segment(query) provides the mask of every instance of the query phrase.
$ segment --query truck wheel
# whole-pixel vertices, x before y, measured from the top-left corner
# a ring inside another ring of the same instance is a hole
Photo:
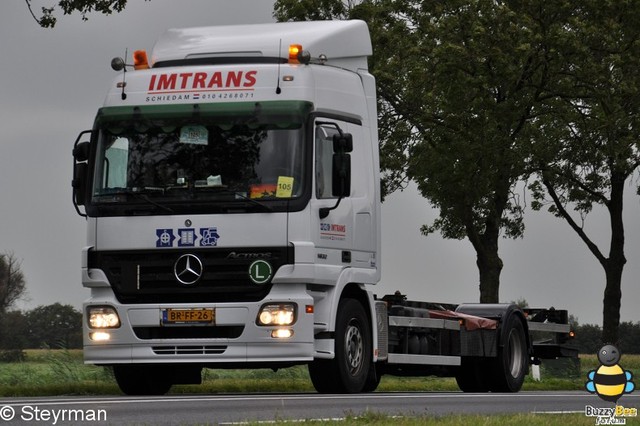
[[[498,356],[493,361],[493,370],[492,379],[490,383],[490,390],[493,392],[518,392],[521,388],[528,370],[529,364],[529,359],[524,327],[521,319],[515,315],[510,315],[506,322],[504,332],[501,334],[503,341],[498,348]]]
[[[371,364],[364,387],[363,386],[362,392],[367,392],[365,393],[373,392],[376,390],[381,380],[381,376],[380,371],[376,368],[375,363],[371,363]]]
[[[143,365],[133,365],[115,365],[113,368],[115,378],[121,391],[127,395],[165,395],[173,385],[159,366]]]
[[[486,375],[486,365],[480,359],[469,357],[462,357],[461,364],[455,377],[459,388],[464,392],[489,392],[489,384]]]
[[[363,306],[355,299],[346,298],[340,301],[336,320],[335,343],[335,358],[331,360],[317,360],[308,365],[311,379],[317,391],[321,393],[355,393],[360,392],[364,389],[370,370],[372,354],[370,326]]]

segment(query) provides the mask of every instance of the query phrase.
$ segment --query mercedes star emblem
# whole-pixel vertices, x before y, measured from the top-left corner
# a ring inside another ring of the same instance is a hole
[[[196,283],[201,277],[203,273],[203,266],[201,261],[197,256],[190,254],[186,254],[179,257],[174,266],[174,275],[179,282],[185,285],[191,285]]]

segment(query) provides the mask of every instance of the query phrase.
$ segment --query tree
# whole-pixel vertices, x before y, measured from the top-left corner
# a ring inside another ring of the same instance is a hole
[[[37,17],[32,7],[32,0],[25,0],[28,8],[32,16],[41,27],[46,28],[53,28],[57,21],[55,14],[57,6],[67,15],[77,12],[81,14],[83,20],[88,20],[88,14],[94,12],[98,12],[109,15],[115,12],[121,12],[127,4],[127,0],[58,0],[56,4],[50,7],[41,7],[42,17]]]
[[[70,305],[63,305],[59,303],[45,306],[39,306],[25,314],[29,332],[29,346],[33,348],[47,347],[52,348],[64,348],[69,349],[82,347],[82,313],[79,312]]]
[[[579,325],[575,330],[576,334],[575,345],[578,349],[580,353],[589,354],[597,354],[600,348],[603,346],[601,340],[601,330],[600,326],[591,324]]]
[[[606,282],[603,303],[603,319],[602,342],[618,343],[618,328],[620,323],[621,281],[626,259],[624,252],[623,194],[627,183],[640,166],[640,76],[637,71],[640,67],[640,3],[621,0],[602,1],[588,0],[581,3],[569,20],[561,37],[555,38],[553,48],[563,55],[563,68],[549,89],[556,100],[557,113],[544,119],[545,130],[549,133],[537,154],[537,160],[540,166],[540,176],[531,187],[536,201],[532,206],[538,210],[549,203],[551,213],[565,220],[585,244],[604,269]],[[608,245],[608,254],[595,243],[585,230],[585,218],[597,204],[604,207],[609,216],[611,233]]]
[[[7,310],[13,306],[17,301],[26,296],[26,283],[21,268],[21,262],[17,260],[13,253],[0,254],[0,315],[4,314]]]
[[[640,322],[633,323],[631,322],[621,322],[619,329],[619,348],[623,353],[627,353],[640,354]]]
[[[21,350],[27,348],[29,344],[29,337],[28,328],[25,315],[22,311],[17,310],[15,311],[9,311],[0,315],[0,350]]]
[[[499,302],[499,279],[503,264],[499,254],[499,240],[502,236],[516,238],[523,235],[522,208],[514,190],[516,183],[529,175],[532,143],[537,137],[536,117],[545,113],[543,90],[551,74],[547,40],[559,27],[556,23],[562,16],[560,7],[541,1],[524,2],[475,0],[470,1],[446,0],[437,2],[377,0],[345,5],[342,1],[307,1],[302,3],[280,0],[275,4],[275,15],[279,20],[308,19],[319,15],[318,7],[325,6],[325,15],[365,19],[369,25],[374,51],[369,65],[378,82],[381,165],[385,173],[386,193],[410,180],[416,181],[422,195],[439,208],[440,213],[435,222],[422,228],[424,234],[440,231],[445,238],[468,238],[476,251],[479,274],[481,302]]]

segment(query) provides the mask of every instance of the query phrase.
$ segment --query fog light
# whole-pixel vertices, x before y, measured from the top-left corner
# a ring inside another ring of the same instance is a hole
[[[291,329],[275,329],[277,330],[272,330],[271,335],[272,338],[277,338],[284,339],[289,338],[293,336],[293,330]]]
[[[259,325],[267,326],[274,325],[292,325],[296,319],[296,304],[284,303],[282,304],[269,304],[265,305],[260,309],[256,323]]]
[[[97,342],[110,340],[110,334],[106,332],[100,331],[96,332],[93,332],[89,334],[90,339],[93,341],[97,341]]]
[[[88,324],[91,329],[113,328],[120,328],[120,319],[114,307],[103,306],[93,307],[88,307],[87,312]]]

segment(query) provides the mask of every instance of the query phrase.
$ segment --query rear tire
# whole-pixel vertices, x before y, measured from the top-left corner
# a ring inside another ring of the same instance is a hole
[[[487,368],[485,360],[472,357],[463,357],[461,360],[461,365],[455,377],[459,388],[464,392],[489,392],[489,381],[486,374]]]
[[[501,334],[503,341],[498,348],[498,356],[493,361],[493,365],[490,386],[491,392],[518,392],[521,388],[529,369],[529,358],[524,326],[522,320],[516,315],[510,315],[506,322],[504,332]]]
[[[167,371],[163,371],[162,366],[148,365],[128,364],[126,365],[115,365],[113,368],[115,378],[121,391],[127,395],[163,395],[167,393],[172,385],[170,379],[167,375]]]
[[[369,320],[361,303],[354,299],[346,298],[340,301],[336,320],[335,343],[335,358],[331,360],[317,360],[311,363],[308,368],[311,380],[316,390],[321,393],[357,393],[363,391],[369,377],[372,359],[371,334]],[[374,383],[369,383],[369,388]]]

